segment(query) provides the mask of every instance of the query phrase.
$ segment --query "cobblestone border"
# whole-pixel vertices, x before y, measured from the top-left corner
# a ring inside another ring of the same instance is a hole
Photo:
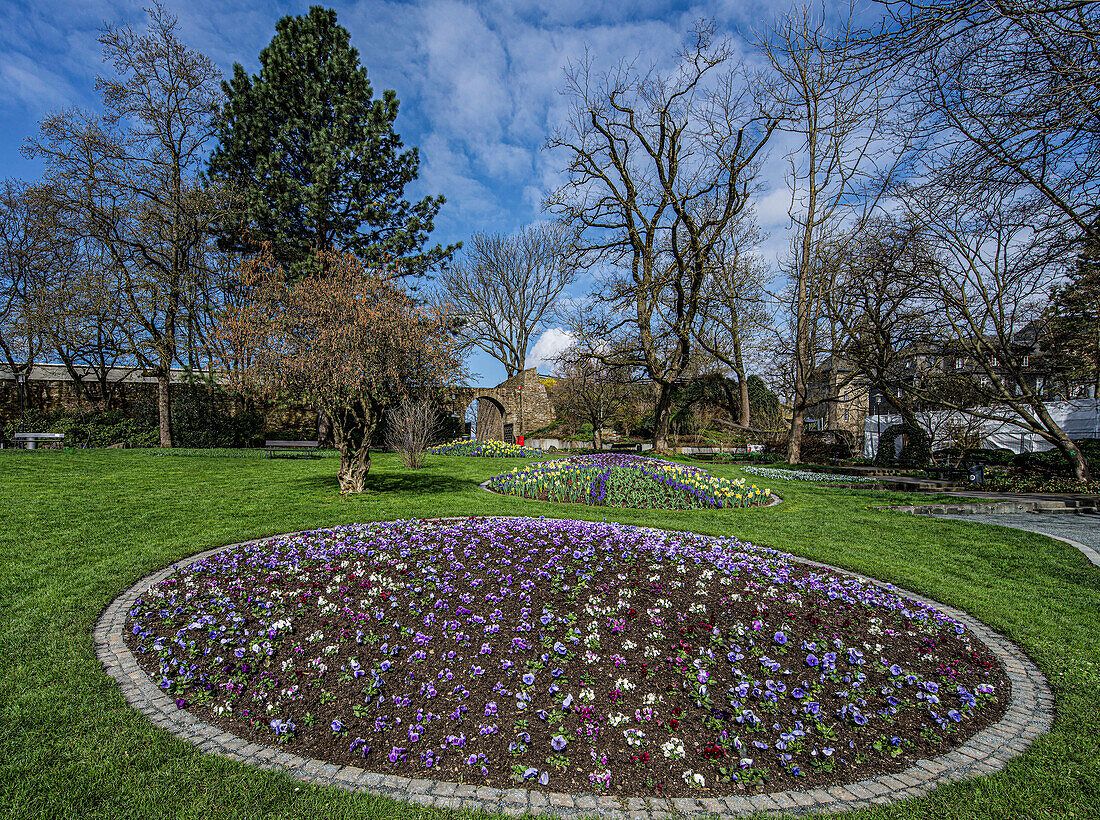
[[[93,631],[97,656],[130,705],[148,717],[152,723],[197,746],[200,750],[270,770],[279,771],[305,783],[384,795],[411,803],[447,809],[469,809],[518,816],[530,813],[572,818],[595,815],[613,820],[673,820],[680,817],[745,816],[755,813],[803,815],[823,811],[842,811],[885,804],[923,795],[942,784],[998,771],[1053,725],[1053,695],[1039,669],[1013,643],[964,613],[892,585],[881,584],[895,592],[932,605],[967,626],[992,651],[1004,667],[1011,685],[1011,700],[1003,718],[948,754],[918,762],[901,773],[876,777],[841,786],[765,794],[702,798],[621,798],[605,795],[548,793],[520,788],[502,789],[385,775],[304,758],[276,748],[254,744],[202,721],[176,705],[141,668],[123,640],[127,612],[144,592],[182,566],[242,545],[233,544],[204,551],[141,579],[119,596],[103,611]],[[801,562],[873,582],[864,575],[795,556]],[[287,537],[279,535],[247,543],[257,543]]]

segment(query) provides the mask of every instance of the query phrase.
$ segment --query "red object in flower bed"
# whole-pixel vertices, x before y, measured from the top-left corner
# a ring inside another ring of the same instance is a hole
[[[561,791],[606,791],[620,795],[729,793],[830,785],[896,770],[951,748],[1000,717],[1008,701],[1007,678],[986,647],[955,620],[883,587],[796,562],[791,556],[727,539],[593,522],[509,518],[438,522],[393,522],[332,528],[238,547],[186,566],[148,591],[130,611],[127,641],[145,671],[184,708],[233,733],[262,744],[280,744],[301,755],[382,772],[508,788],[517,784]]]

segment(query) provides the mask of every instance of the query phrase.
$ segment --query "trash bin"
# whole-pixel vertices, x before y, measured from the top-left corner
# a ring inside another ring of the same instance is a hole
[[[984,486],[984,477],[985,465],[973,465],[968,470],[968,476],[970,485],[975,486]]]

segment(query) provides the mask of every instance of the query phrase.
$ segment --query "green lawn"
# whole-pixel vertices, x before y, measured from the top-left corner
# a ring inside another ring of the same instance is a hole
[[[86,818],[417,817],[434,812],[379,798],[302,785],[289,778],[202,754],[131,711],[95,657],[91,629],[104,606],[139,577],[211,546],[287,531],[373,519],[498,514],[525,514],[614,520],[737,537],[866,573],[962,608],[1015,640],[1046,673],[1056,693],[1056,729],[998,774],[939,789],[927,797],[850,817],[1082,818],[1100,816],[1100,572],[1073,548],[1042,536],[876,510],[877,505],[929,499],[881,492],[841,490],[772,481],[785,503],[766,509],[678,512],[609,510],[493,496],[477,488],[480,481],[521,461],[434,457],[424,471],[406,471],[390,456],[376,456],[366,495],[340,497],[332,459],[271,461],[259,458],[166,457],[138,451],[84,452],[0,452],[0,818]],[[714,474],[737,476],[736,467],[713,465]]]

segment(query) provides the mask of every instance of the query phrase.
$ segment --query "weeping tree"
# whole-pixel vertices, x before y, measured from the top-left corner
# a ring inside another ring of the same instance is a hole
[[[332,419],[334,436],[341,458],[338,475],[341,492],[363,492],[370,465],[370,444],[385,410],[407,396],[418,400],[435,396],[463,370],[456,345],[448,330],[451,319],[417,302],[398,284],[392,271],[367,267],[354,255],[324,254],[303,275],[301,266],[290,273],[268,253],[242,264],[239,274],[244,297],[222,315],[218,332],[233,360],[241,365],[232,375],[242,390],[268,398],[292,399],[312,406]]]

